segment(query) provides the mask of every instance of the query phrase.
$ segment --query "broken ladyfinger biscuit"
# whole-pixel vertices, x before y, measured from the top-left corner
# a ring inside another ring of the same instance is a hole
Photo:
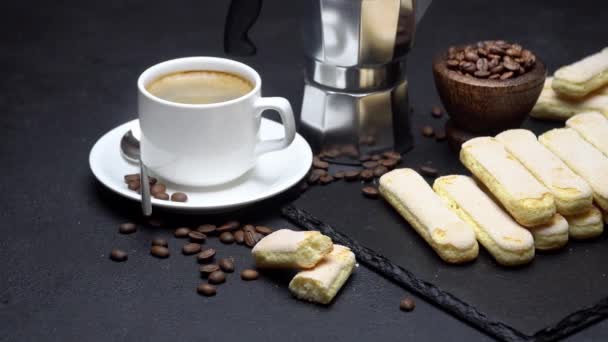
[[[407,168],[390,171],[380,178],[380,185],[379,189],[382,195],[410,224],[418,233],[436,252],[444,261],[451,263],[461,263],[475,259],[478,254],[478,246],[473,228],[452,212],[421,176],[416,171]]]
[[[352,273],[355,265],[355,255],[349,248],[341,245],[334,245],[333,250],[322,259],[314,268],[307,270],[303,270],[296,274],[289,284],[289,289],[297,298],[317,303],[324,304],[329,304]]]
[[[491,137],[478,137],[464,143],[460,152],[460,160],[485,186],[513,217],[520,224],[527,227],[548,223],[556,212],[555,200],[551,192],[534,177],[516,158],[511,155],[499,141]]]
[[[313,267],[326,255],[332,251],[333,244],[330,238],[317,231],[294,231],[286,229],[281,229],[266,236],[256,244],[252,251],[256,264],[257,268],[309,268]]]
[[[582,99],[578,100],[569,99],[561,97],[551,88],[552,78],[550,77],[545,81],[545,85],[537,102],[530,113],[530,116],[540,119],[555,120],[565,120],[573,116],[578,113],[586,111],[597,111],[608,117],[608,87],[600,90]]]
[[[595,201],[603,210],[608,210],[608,176],[608,158],[592,145],[582,138],[577,132],[570,128],[560,128],[551,130],[539,136],[539,141],[561,159],[576,173],[584,179],[590,186],[593,191]]]
[[[572,98],[581,98],[594,91],[608,84],[608,47],[601,51],[572,64],[560,68],[555,72],[552,87],[558,94]]]
[[[593,205],[587,212],[576,215],[566,217],[569,225],[569,234],[572,239],[587,239],[596,237],[602,234],[604,227],[602,212]]]
[[[592,206],[593,197],[593,193],[590,187],[581,177],[576,174],[560,159],[538,141],[536,136],[531,131],[523,129],[512,129],[503,132],[497,135],[496,139],[504,145],[508,152],[512,154],[522,164],[544,185],[550,190],[554,197],[558,213],[565,215],[572,215],[585,212]]]
[[[566,245],[569,239],[569,225],[566,219],[561,214],[555,214],[551,221],[543,225],[534,227],[528,228],[534,238],[535,248],[538,250],[553,250],[561,248]]]
[[[438,178],[434,183],[433,188],[438,195],[445,200],[449,207],[462,219],[474,228],[477,239],[489,252],[499,264],[507,266],[521,265],[528,263],[534,258],[535,250],[534,240],[531,233],[516,222],[483,191],[479,188],[474,180],[470,177],[458,175],[451,175]]]
[[[608,118],[597,112],[586,112],[584,113],[580,113],[566,121],[566,126],[575,130],[584,139],[591,144],[605,155],[608,156]]]

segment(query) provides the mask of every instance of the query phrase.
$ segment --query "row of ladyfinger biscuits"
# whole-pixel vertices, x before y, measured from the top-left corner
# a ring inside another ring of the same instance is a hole
[[[547,78],[545,85],[537,102],[529,115],[542,119],[565,120],[582,111],[597,111],[608,117],[608,47],[599,52],[573,64],[558,69],[552,77]]]
[[[256,267],[260,269],[295,269],[300,270],[290,282],[289,289],[297,298],[323,304],[329,304],[349,277],[355,267],[355,254],[347,247],[333,244],[331,239],[317,231],[294,231],[286,229],[281,229],[265,237],[256,244],[252,251],[256,263]]]
[[[380,191],[390,204],[394,206],[444,260],[455,263],[469,261],[477,256],[477,239],[502,265],[519,265],[530,261],[534,255],[534,249],[553,249],[562,247],[568,240],[568,236],[579,239],[594,237],[603,232],[602,214],[592,203],[594,197],[599,207],[608,213],[608,180],[601,175],[608,174],[608,149],[601,137],[608,134],[608,121],[600,113],[587,113],[576,116],[567,123],[570,128],[551,130],[537,140],[533,133],[525,130],[512,130],[501,133],[495,138],[488,137],[476,138],[462,145],[461,160],[480,182],[481,186],[467,176],[449,176],[438,178],[433,185],[434,192],[415,171],[408,169],[396,170],[380,178]]]

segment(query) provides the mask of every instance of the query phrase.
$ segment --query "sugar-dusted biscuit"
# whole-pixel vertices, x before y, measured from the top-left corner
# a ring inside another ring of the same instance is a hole
[[[608,48],[604,48],[603,50],[574,63],[560,68],[554,74],[553,89],[561,95],[574,98],[580,98],[608,84]]]
[[[569,128],[560,128],[551,130],[539,136],[539,141],[567,164],[571,169],[585,180],[592,188],[595,202],[604,210],[608,210],[608,158],[584,139],[575,131]]]
[[[566,216],[569,226],[569,234],[572,239],[587,239],[596,237],[602,234],[604,227],[602,212],[597,208],[593,206],[586,212],[581,214],[570,216]]]
[[[511,129],[503,132],[497,135],[496,139],[504,145],[508,152],[512,154],[522,164],[544,185],[550,190],[554,197],[558,213],[565,215],[573,215],[587,211],[592,205],[593,197],[593,193],[590,187],[581,177],[577,175],[560,159],[538,141],[536,136],[531,131],[523,129]]]
[[[448,207],[421,176],[412,169],[406,168],[391,171],[380,178],[380,185],[379,189],[383,197],[397,210],[437,253],[445,261],[451,263],[462,263],[476,258],[478,254],[478,246],[473,228],[462,220],[453,212]]]
[[[588,142],[607,156],[608,156],[608,119],[598,112],[585,112],[578,114],[566,121],[566,126],[575,130]]]
[[[520,224],[527,227],[540,225],[549,222],[555,213],[556,209],[554,198],[550,191],[543,185],[514,157],[508,152],[500,142],[491,137],[478,137],[464,143],[460,152],[460,160],[485,186],[516,220]]]
[[[255,260],[257,268],[309,268],[313,267],[326,255],[332,251],[333,244],[330,238],[317,231],[294,231],[286,229],[281,229],[268,235],[258,242],[252,250]]]
[[[289,289],[297,298],[317,303],[324,304],[329,304],[352,273],[355,265],[355,254],[347,247],[335,244],[333,250],[327,255],[312,269],[301,271],[294,276],[289,285]]]
[[[478,187],[472,178],[459,175],[451,175],[437,178],[432,186],[435,192],[446,201],[451,209],[462,219],[474,228],[477,239],[489,252],[499,264],[507,266],[519,265],[529,263],[534,257],[535,246],[532,234],[516,222],[484,192]]]
[[[530,116],[540,119],[557,120],[565,120],[573,116],[578,113],[588,111],[597,111],[608,117],[608,88],[599,90],[588,96],[583,99],[577,100],[568,99],[560,97],[551,87],[552,82],[552,78],[547,78],[545,85],[537,102],[531,111]]]
[[[541,250],[553,250],[561,248],[569,241],[569,225],[566,219],[561,214],[556,214],[549,223],[540,226],[528,228],[532,234],[534,239],[536,249]]]

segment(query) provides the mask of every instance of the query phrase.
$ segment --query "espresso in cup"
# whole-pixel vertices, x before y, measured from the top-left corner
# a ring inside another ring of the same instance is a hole
[[[225,102],[242,97],[254,89],[253,84],[247,80],[237,75],[227,72],[207,70],[191,70],[172,73],[162,76],[152,81],[146,86],[146,90],[153,95],[167,101],[186,104],[208,104]]]

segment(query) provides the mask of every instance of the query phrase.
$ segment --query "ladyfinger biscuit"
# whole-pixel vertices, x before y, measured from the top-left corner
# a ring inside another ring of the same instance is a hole
[[[435,251],[444,261],[451,263],[461,263],[475,259],[478,254],[478,246],[473,228],[453,213],[420,175],[410,168],[392,170],[380,178],[380,185],[379,189],[384,198],[398,211]]]
[[[257,268],[309,268],[313,267],[326,255],[332,251],[333,244],[330,238],[317,231],[294,231],[286,229],[281,229],[270,234],[265,237],[256,244],[252,250],[255,260]]]
[[[352,273],[355,265],[355,255],[349,248],[341,245],[334,245],[333,250],[327,255],[313,268],[309,270],[303,270],[296,274],[289,284],[289,289],[297,298],[322,304],[329,304]]]
[[[603,50],[570,65],[562,67],[555,72],[553,83],[553,89],[561,95],[574,98],[580,98],[608,84],[608,48],[604,48]]]
[[[596,237],[602,234],[604,227],[602,212],[597,207],[591,207],[587,212],[580,214],[566,217],[569,225],[569,234],[572,239],[587,239]]]
[[[593,197],[593,193],[590,187],[583,179],[568,168],[568,166],[538,141],[535,135],[530,131],[523,129],[511,129],[503,132],[497,135],[496,139],[502,143],[508,151],[522,164],[544,185],[550,190],[555,199],[557,210],[561,215],[573,215],[587,211],[592,205]]]
[[[608,210],[608,158],[584,139],[572,129],[568,128],[560,128],[551,130],[539,136],[539,141],[567,164],[571,169],[585,180],[590,186],[594,194],[594,200],[603,210]]]
[[[551,221],[548,223],[540,226],[528,228],[534,239],[535,246],[537,250],[553,250],[561,248],[566,245],[569,239],[569,225],[566,219],[561,214],[555,214]]]
[[[608,119],[598,112],[587,112],[578,114],[571,118],[566,122],[566,126],[575,130],[584,139],[607,156],[608,156]]]
[[[561,97],[551,88],[552,78],[547,78],[545,85],[537,102],[531,111],[530,116],[540,119],[557,120],[565,120],[580,112],[591,111],[597,111],[608,117],[608,90],[603,89],[596,92],[583,99],[578,100],[568,99]]]
[[[474,228],[477,239],[489,252],[500,265],[511,266],[525,264],[531,261],[534,257],[535,246],[532,234],[527,230],[518,224],[484,192],[478,187],[473,179],[466,176],[453,175],[441,177],[435,180],[433,188],[438,195],[446,201],[451,209],[463,220]]]
[[[520,224],[527,227],[536,226],[549,222],[555,213],[556,209],[554,198],[550,191],[537,180],[530,172],[509,153],[500,142],[491,137],[478,137],[464,143],[460,152],[460,160],[489,190],[515,219]]]

